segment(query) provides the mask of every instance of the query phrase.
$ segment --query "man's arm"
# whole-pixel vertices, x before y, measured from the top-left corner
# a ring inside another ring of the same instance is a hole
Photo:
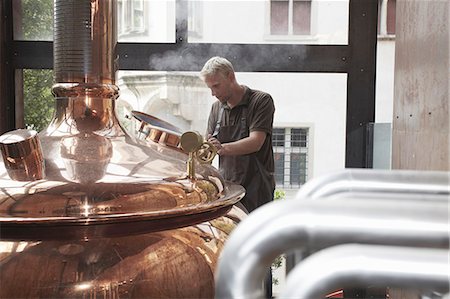
[[[218,150],[218,154],[222,156],[229,155],[244,155],[252,153],[259,151],[264,143],[267,133],[263,131],[251,131],[248,137],[233,142],[221,144],[216,138],[209,138],[208,141],[214,145]]]

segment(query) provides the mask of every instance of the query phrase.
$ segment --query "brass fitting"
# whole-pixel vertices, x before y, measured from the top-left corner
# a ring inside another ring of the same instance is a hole
[[[204,140],[202,136],[199,132],[193,131],[188,131],[183,133],[180,140],[180,144],[182,149],[190,155],[187,162],[187,174],[190,179],[195,179],[195,160],[202,164],[211,163],[217,153],[217,149],[210,143]]]

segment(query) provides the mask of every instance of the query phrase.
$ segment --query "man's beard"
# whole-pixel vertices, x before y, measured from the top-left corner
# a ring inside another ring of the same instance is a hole
[[[228,95],[221,98],[218,98],[220,102],[224,104],[225,102],[226,104],[231,97],[231,94],[228,94]]]

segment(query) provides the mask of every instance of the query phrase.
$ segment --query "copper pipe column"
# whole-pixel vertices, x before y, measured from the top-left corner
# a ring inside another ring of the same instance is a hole
[[[56,83],[115,84],[117,31],[116,22],[116,0],[55,0],[54,7],[54,79]]]

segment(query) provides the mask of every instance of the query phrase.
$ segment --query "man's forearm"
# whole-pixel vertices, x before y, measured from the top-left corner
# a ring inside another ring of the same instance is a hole
[[[228,143],[224,143],[220,145],[218,151],[219,155],[244,155],[253,153],[259,151],[265,141],[266,133],[261,131],[257,131],[255,132],[251,132],[249,137],[244,138],[240,140]]]

